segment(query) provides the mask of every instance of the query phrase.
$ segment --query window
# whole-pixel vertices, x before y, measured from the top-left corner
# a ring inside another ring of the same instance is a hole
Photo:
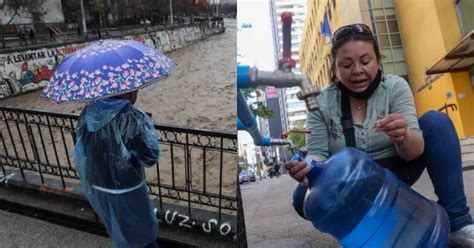
[[[388,21],[388,26],[390,34],[391,33],[397,33],[399,32],[398,25],[396,20],[390,20],[392,21]]]
[[[393,59],[391,51],[391,49],[381,49],[382,62],[383,61],[392,61]]]
[[[368,0],[369,8],[369,15],[371,19],[373,29],[380,47],[382,58],[381,57],[382,67],[385,73],[396,74],[403,77],[407,77],[407,69],[398,23],[396,13],[394,7],[394,0]]]
[[[392,45],[392,47],[398,47],[402,45],[401,42],[401,38],[399,34],[398,33],[396,34],[391,34],[390,37]]]
[[[394,7],[393,0],[382,0],[383,7],[386,8],[392,8]]]
[[[392,63],[382,63],[382,65],[384,73],[393,74],[397,74],[395,70],[394,64]]]
[[[457,10],[457,14],[460,21],[460,26],[463,33],[463,35],[467,35],[470,31],[474,29],[474,24],[473,17],[472,13],[474,13],[474,1],[466,0],[462,0],[460,1],[455,1],[456,5],[455,6]],[[474,85],[474,79],[472,82],[473,82]]]
[[[382,8],[382,5],[381,0],[370,0],[369,2],[369,6],[374,9],[377,8]]]
[[[385,15],[382,9],[378,9],[380,10],[373,10],[372,12],[375,20],[385,20]]]
[[[377,35],[378,40],[380,48],[385,48],[390,47],[390,43],[389,40],[388,35]]]
[[[387,30],[386,23],[384,22],[375,22],[375,29],[376,27],[375,33],[381,34],[389,32]]]
[[[396,61],[401,61],[405,60],[403,48],[393,48],[393,60]]]
[[[407,72],[406,63],[404,62],[398,62],[394,64],[396,65],[395,66],[397,75],[405,75],[409,74]]]
[[[386,19],[390,20],[394,20],[398,19],[396,17],[395,9],[391,8],[392,9],[385,9],[385,11]]]
[[[288,108],[298,108],[305,107],[305,102],[303,101],[296,101],[298,102],[294,102],[288,103]]]

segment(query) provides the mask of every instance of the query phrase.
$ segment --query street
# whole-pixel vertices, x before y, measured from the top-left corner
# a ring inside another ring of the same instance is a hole
[[[292,200],[292,193],[298,183],[287,174],[278,178],[266,179],[254,183],[241,185],[241,189],[244,206],[244,212],[246,223],[247,238],[249,247],[254,248],[278,248],[289,247],[314,248],[318,247],[331,248],[335,248],[340,247],[336,240],[331,236],[318,231],[307,221],[298,216],[291,204]],[[472,170],[473,161],[468,161],[464,163],[464,171],[463,175],[465,192],[471,215],[474,215],[474,170]],[[433,188],[426,170],[413,188],[418,192],[428,198],[436,201],[437,198],[433,191]]]

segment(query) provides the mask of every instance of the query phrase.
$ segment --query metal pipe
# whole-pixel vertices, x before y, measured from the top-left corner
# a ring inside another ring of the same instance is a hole
[[[238,119],[245,129],[246,128],[250,127],[256,124],[256,123],[255,119],[248,106],[246,100],[241,91],[242,90],[238,90],[237,93],[237,109]]]
[[[317,98],[317,96],[321,93],[319,89],[313,86],[310,82],[309,78],[306,75],[301,83],[301,91],[297,93],[297,96],[299,100],[304,100],[308,109],[308,111],[314,111],[319,109],[319,104]]]
[[[294,145],[292,141],[288,139],[277,139],[271,138],[270,143],[272,145],[289,145],[291,149]]]
[[[255,118],[251,112],[249,108],[241,90],[237,90],[237,113],[238,117],[237,122],[238,126],[242,129],[244,129],[250,134],[254,141],[254,144],[258,146],[266,146],[270,145],[270,141],[271,141],[269,137],[263,137],[260,133]]]
[[[309,79],[306,75],[299,75],[289,72],[284,72],[279,70],[275,70],[271,72],[265,71],[259,71],[256,67],[242,66],[239,65],[237,69],[237,84],[238,88],[256,88],[259,86],[265,86],[270,85],[278,88],[282,88],[298,86],[302,89],[297,94],[298,99],[304,100],[309,111],[313,111],[319,108],[317,97],[320,93],[320,90],[316,87],[312,85]]]
[[[281,138],[287,138],[289,134],[294,133],[307,134],[311,134],[312,131],[310,130],[290,130],[286,132],[282,132],[280,135]]]
[[[278,69],[287,72],[291,72],[291,68],[295,68],[296,64],[296,61],[291,58],[291,33],[292,17],[292,13],[290,12],[285,12],[281,13],[283,45],[282,43],[283,50],[283,54],[282,58],[278,61]]]
[[[251,68],[247,66],[238,66],[238,88],[255,88],[259,86],[273,86],[277,88],[284,88],[289,87],[300,86],[304,80],[303,76],[291,73],[278,70],[270,71],[260,71],[255,67]]]

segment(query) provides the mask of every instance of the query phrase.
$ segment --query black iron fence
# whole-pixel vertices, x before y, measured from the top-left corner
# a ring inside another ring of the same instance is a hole
[[[154,125],[160,137],[161,151],[160,160],[156,166],[145,170],[150,197],[156,202],[159,220],[168,224],[191,229],[199,229],[207,233],[218,233],[224,238],[235,239],[237,234],[237,212],[242,210],[238,208],[237,199],[238,186],[237,177],[237,134],[161,125]],[[74,148],[77,115],[55,113],[0,106],[0,161],[1,171],[5,178],[10,171],[20,173],[24,182],[36,181],[40,184],[39,188],[54,185],[60,190],[80,194],[79,181],[72,159],[72,152]]]

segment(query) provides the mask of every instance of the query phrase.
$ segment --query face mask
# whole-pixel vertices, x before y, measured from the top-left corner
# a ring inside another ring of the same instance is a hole
[[[368,99],[373,93],[377,88],[380,83],[382,76],[382,71],[378,69],[378,72],[375,78],[363,92],[355,92],[346,87],[345,85],[340,82],[337,83],[338,88],[340,89],[343,94],[346,94],[355,98],[362,99]]]

